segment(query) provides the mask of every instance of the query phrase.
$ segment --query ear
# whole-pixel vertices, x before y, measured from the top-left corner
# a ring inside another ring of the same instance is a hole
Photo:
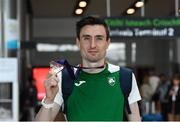
[[[80,50],[80,41],[78,37],[76,37],[76,44]]]
[[[108,48],[111,42],[110,37],[107,41],[107,48]]]

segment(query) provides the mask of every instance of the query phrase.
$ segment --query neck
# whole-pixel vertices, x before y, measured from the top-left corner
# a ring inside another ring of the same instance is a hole
[[[82,66],[85,67],[99,67],[104,65],[104,67],[102,68],[97,68],[87,69],[83,69],[83,71],[90,73],[98,73],[104,70],[105,68],[105,61],[104,60],[97,62],[91,62],[83,60],[82,62]]]

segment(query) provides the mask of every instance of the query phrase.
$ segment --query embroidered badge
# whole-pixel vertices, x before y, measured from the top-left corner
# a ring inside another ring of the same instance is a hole
[[[112,86],[116,85],[115,84],[115,77],[108,77],[108,83]]]

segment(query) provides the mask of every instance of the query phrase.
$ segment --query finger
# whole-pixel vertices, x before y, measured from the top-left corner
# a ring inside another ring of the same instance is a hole
[[[46,77],[48,79],[52,77],[57,77],[57,74],[55,72],[49,71],[49,72]]]
[[[46,79],[50,80],[53,79],[57,81],[58,83],[59,79],[56,74],[50,74],[48,78]]]
[[[54,87],[52,86],[57,86],[57,81],[53,79],[52,79],[50,83],[50,86]]]
[[[49,79],[50,86],[56,86],[58,83],[58,78],[57,77],[53,75],[53,77],[52,75]]]
[[[44,82],[45,86],[50,86],[52,81],[55,80],[57,82],[55,77],[53,75],[49,74],[48,78],[46,78],[46,80]]]
[[[51,68],[50,71],[51,74],[56,74],[61,71],[61,68]]]
[[[58,78],[57,74],[53,76],[53,79],[57,81],[58,82],[59,82],[59,78]]]

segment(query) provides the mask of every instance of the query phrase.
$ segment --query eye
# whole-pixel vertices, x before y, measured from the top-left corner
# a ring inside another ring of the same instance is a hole
[[[83,37],[83,40],[88,41],[92,39],[89,37]]]
[[[84,40],[90,40],[90,37],[84,37]]]
[[[103,37],[96,37],[96,40],[99,41],[103,40]]]

